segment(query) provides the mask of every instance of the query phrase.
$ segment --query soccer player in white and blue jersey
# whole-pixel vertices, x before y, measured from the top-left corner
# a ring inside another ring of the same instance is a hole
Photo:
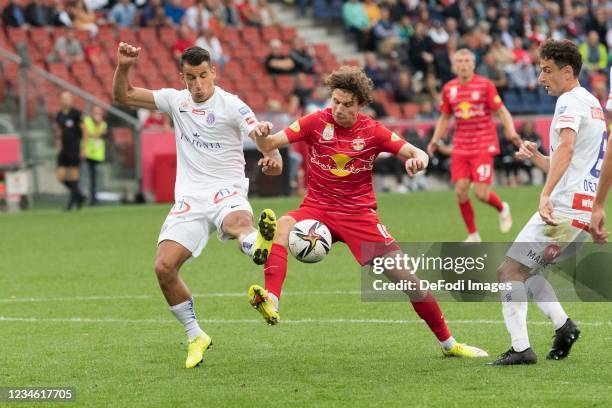
[[[556,330],[552,346],[546,359],[557,360],[565,358],[580,334],[579,328],[567,315],[557,298],[553,288],[538,272],[544,267],[569,256],[568,244],[589,240],[589,227],[594,196],[596,192],[607,142],[604,112],[596,98],[580,85],[578,78],[582,64],[581,54],[575,44],[568,40],[559,41],[549,40],[540,47],[540,81],[550,95],[559,96],[550,129],[550,156],[545,156],[537,152],[537,146],[531,142],[522,142],[517,158],[531,160],[548,174],[540,198],[539,209],[520,232],[498,271],[499,282],[510,282],[511,288],[501,293],[503,315],[511,340],[512,347],[489,365],[533,364],[537,362],[537,356],[530,346],[527,329],[528,293],[540,309],[552,322]]]
[[[118,48],[118,64],[114,75],[112,93],[116,102],[130,106],[162,111],[170,115],[174,121],[177,151],[177,172],[175,190],[175,202],[162,227],[158,240],[155,270],[159,284],[172,312],[183,325],[189,341],[186,368],[192,368],[201,363],[204,353],[212,343],[210,338],[200,327],[195,315],[192,295],[179,274],[179,269],[188,259],[197,257],[206,245],[210,233],[216,229],[220,240],[237,239],[243,252],[251,257],[256,264],[263,264],[266,260],[276,233],[276,219],[272,210],[264,210],[260,217],[257,231],[253,226],[252,209],[247,199],[248,180],[245,176],[245,161],[243,151],[244,137],[254,137],[261,127],[250,108],[236,96],[228,93],[215,85],[216,68],[212,66],[209,52],[199,47],[188,48],[181,56],[179,76],[185,85],[185,90],[163,89],[155,91],[131,86],[128,79],[128,72],[138,59],[140,48],[121,42]],[[266,175],[279,175],[282,171],[282,161],[279,151],[266,153],[259,163]]]

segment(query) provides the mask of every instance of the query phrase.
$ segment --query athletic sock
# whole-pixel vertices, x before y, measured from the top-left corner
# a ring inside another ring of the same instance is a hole
[[[410,300],[415,311],[419,316],[420,318],[424,320],[440,342],[448,341],[451,336],[450,331],[447,326],[442,312],[436,300],[430,291],[425,298],[420,300]]]
[[[478,231],[477,230],[475,222],[474,211],[470,200],[469,199],[463,203],[459,202],[459,206],[461,214],[469,234],[472,234]]]
[[[257,236],[257,231],[252,231],[252,232],[243,237],[241,243],[241,248],[242,252],[250,257],[254,257],[253,256],[254,249],[253,251],[254,246]]]
[[[545,278],[539,275],[534,275],[525,281],[525,285],[528,293],[545,316],[546,315],[551,320],[555,328],[558,329],[564,325],[568,318],[568,316],[559,302],[553,288]]]
[[[503,209],[503,204],[499,197],[495,192],[491,191],[490,190],[488,196],[487,200],[487,204],[497,209],[498,212],[501,212]]]
[[[199,326],[196,317],[193,304],[193,298],[191,298],[186,301],[176,305],[170,307],[170,310],[184,327],[187,336],[189,341],[191,341],[198,336],[204,332]]]
[[[271,252],[266,261],[264,268],[265,287],[268,292],[274,295],[277,300],[280,299],[282,286],[286,276],[287,268],[287,249],[283,246],[276,243],[272,245]]]
[[[502,310],[507,330],[510,335],[513,349],[517,352],[521,352],[530,347],[527,328],[527,312],[528,308],[526,287],[524,283],[519,281],[510,281],[511,289],[501,291]]]

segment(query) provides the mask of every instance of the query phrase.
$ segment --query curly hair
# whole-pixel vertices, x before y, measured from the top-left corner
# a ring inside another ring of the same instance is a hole
[[[558,68],[562,68],[569,65],[573,68],[573,75],[576,79],[580,73],[582,65],[582,58],[579,49],[572,41],[568,40],[554,41],[556,40],[549,39],[542,44],[540,48],[540,58],[553,61]]]
[[[361,68],[353,66],[342,66],[331,73],[326,79],[325,84],[332,93],[336,89],[340,89],[352,93],[357,99],[357,101],[360,105],[370,103],[372,99],[373,83],[371,79],[365,74]]]

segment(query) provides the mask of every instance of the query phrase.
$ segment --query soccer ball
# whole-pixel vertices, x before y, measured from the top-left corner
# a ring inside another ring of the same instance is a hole
[[[315,263],[321,261],[327,254],[331,248],[332,240],[330,231],[324,224],[317,220],[307,219],[296,223],[291,231],[289,235],[289,249],[292,255],[299,261],[307,263]]]

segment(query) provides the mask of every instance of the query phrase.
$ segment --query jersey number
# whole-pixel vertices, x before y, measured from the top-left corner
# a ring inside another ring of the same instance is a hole
[[[598,178],[599,178],[602,164],[605,154],[607,143],[607,134],[605,130],[602,135],[602,139],[599,150],[598,157],[594,165],[590,171],[590,173],[593,177]]]
[[[482,164],[477,167],[476,171],[478,175],[480,180],[488,179],[491,174],[491,166],[487,164]]]

